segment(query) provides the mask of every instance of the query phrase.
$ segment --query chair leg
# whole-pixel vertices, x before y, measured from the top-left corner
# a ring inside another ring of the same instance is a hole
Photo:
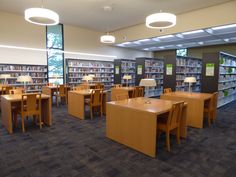
[[[38,115],[39,121],[39,126],[41,130],[42,127],[41,118],[41,114]]]
[[[24,117],[22,115],[22,131],[24,134],[25,130],[24,121]]]
[[[166,141],[167,151],[170,152],[170,135],[169,131],[166,131]]]
[[[91,107],[90,110],[90,116],[92,120],[93,118],[93,107]]]
[[[177,144],[180,144],[180,127],[177,128],[176,136]]]

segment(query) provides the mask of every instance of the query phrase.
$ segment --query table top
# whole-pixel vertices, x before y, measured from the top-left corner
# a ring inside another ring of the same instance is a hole
[[[178,97],[184,98],[199,99],[206,100],[211,98],[212,94],[206,93],[199,93],[191,92],[187,92],[175,91],[177,92],[173,92],[162,94],[164,95]]]
[[[57,88],[56,84],[55,86],[43,86],[48,88],[51,89],[57,89]],[[65,86],[66,88],[70,88],[70,86]]]
[[[83,95],[91,95],[91,93],[93,89],[85,89],[83,90],[77,90],[69,91],[69,93],[73,93]],[[103,92],[105,95],[107,91],[103,91]]]
[[[109,104],[118,106],[132,109],[136,110],[145,111],[156,114],[161,114],[169,111],[174,103],[177,103],[177,101],[165,100],[158,99],[154,98],[138,97],[139,98],[135,98],[118,101],[107,102],[107,104]]]
[[[13,95],[2,95],[1,97],[9,101],[14,102],[21,101],[22,95],[20,94],[17,94]],[[41,94],[41,99],[47,99],[51,97],[49,95]]]

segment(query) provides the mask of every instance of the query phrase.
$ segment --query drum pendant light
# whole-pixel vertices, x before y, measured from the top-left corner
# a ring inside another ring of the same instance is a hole
[[[172,27],[176,25],[176,15],[169,13],[165,13],[162,12],[158,13],[152,14],[146,17],[146,25],[148,28],[159,29],[163,29]]]
[[[55,12],[49,9],[43,8],[43,0],[42,2],[42,7],[40,8],[30,8],[26,9],[24,15],[25,13],[25,20],[31,23],[38,25],[42,25],[46,26],[46,25],[50,26],[51,25],[55,25],[59,23],[59,15]]]
[[[102,35],[100,38],[100,42],[103,43],[115,43],[115,37],[114,36],[109,34],[108,32],[106,35]]]

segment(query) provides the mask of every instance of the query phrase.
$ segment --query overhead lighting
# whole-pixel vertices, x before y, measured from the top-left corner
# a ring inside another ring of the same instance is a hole
[[[159,29],[163,29],[172,27],[176,25],[176,15],[169,13],[163,13],[162,12],[158,13],[152,14],[146,17],[146,25],[148,28]]]
[[[176,37],[180,38],[184,38],[185,37],[181,34],[176,34]]]
[[[205,43],[203,42],[198,42],[199,45],[203,45]]]
[[[138,40],[138,42],[147,42],[151,40],[149,39],[140,39],[142,40]]]
[[[164,49],[166,47],[163,46],[161,46],[157,48],[161,49]]]
[[[229,25],[221,26],[210,28],[213,30],[218,30],[230,28],[236,27],[236,24],[233,24]]]
[[[160,40],[157,36],[156,38],[152,38],[153,41],[159,42]]]
[[[200,33],[204,32],[204,30],[200,29],[202,30],[198,30],[186,32],[182,33],[182,35],[188,35]]]
[[[174,35],[164,35],[166,36],[161,36],[157,38],[162,39],[170,38],[174,37]]]
[[[210,34],[213,34],[213,30],[211,29],[205,29],[206,32]]]
[[[55,25],[59,23],[59,15],[55,12],[51,10],[43,8],[30,8],[25,10],[25,20],[31,23],[38,25],[42,25],[46,26]]]
[[[128,45],[132,43],[130,42],[126,42],[122,43],[122,45]]]
[[[181,44],[179,44],[175,46],[179,47],[183,47],[183,45]]]
[[[115,37],[109,34],[105,34],[107,35],[102,35],[100,38],[101,43],[115,43]]]
[[[226,42],[229,42],[231,40],[227,38],[228,39],[222,39]]]
[[[139,41],[134,41],[133,43],[138,45],[141,44]]]
[[[150,48],[145,48],[142,50],[148,51],[149,49]]]

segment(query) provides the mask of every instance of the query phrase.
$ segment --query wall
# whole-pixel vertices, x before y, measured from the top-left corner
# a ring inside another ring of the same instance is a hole
[[[25,21],[23,16],[18,15],[4,12],[0,11],[0,19],[1,23],[0,30],[0,63],[21,64],[34,64],[45,65],[47,64],[46,55],[46,51],[38,51],[26,49],[25,48],[34,48],[45,50],[46,46],[46,35],[45,37],[46,28],[42,26],[36,25],[31,24]],[[93,53],[103,55],[113,55],[119,58],[131,58],[147,56],[147,57],[151,57],[153,53],[147,52],[142,52],[134,50],[122,49],[117,47],[113,47],[101,44],[99,40],[101,33],[77,27],[74,27],[65,25],[64,30],[65,50],[74,52]],[[64,57],[102,59],[114,59],[115,57],[91,56],[86,55],[70,54],[66,53]],[[7,46],[11,46],[26,47],[24,48],[16,49],[7,48]],[[2,45],[7,45],[4,49]]]

